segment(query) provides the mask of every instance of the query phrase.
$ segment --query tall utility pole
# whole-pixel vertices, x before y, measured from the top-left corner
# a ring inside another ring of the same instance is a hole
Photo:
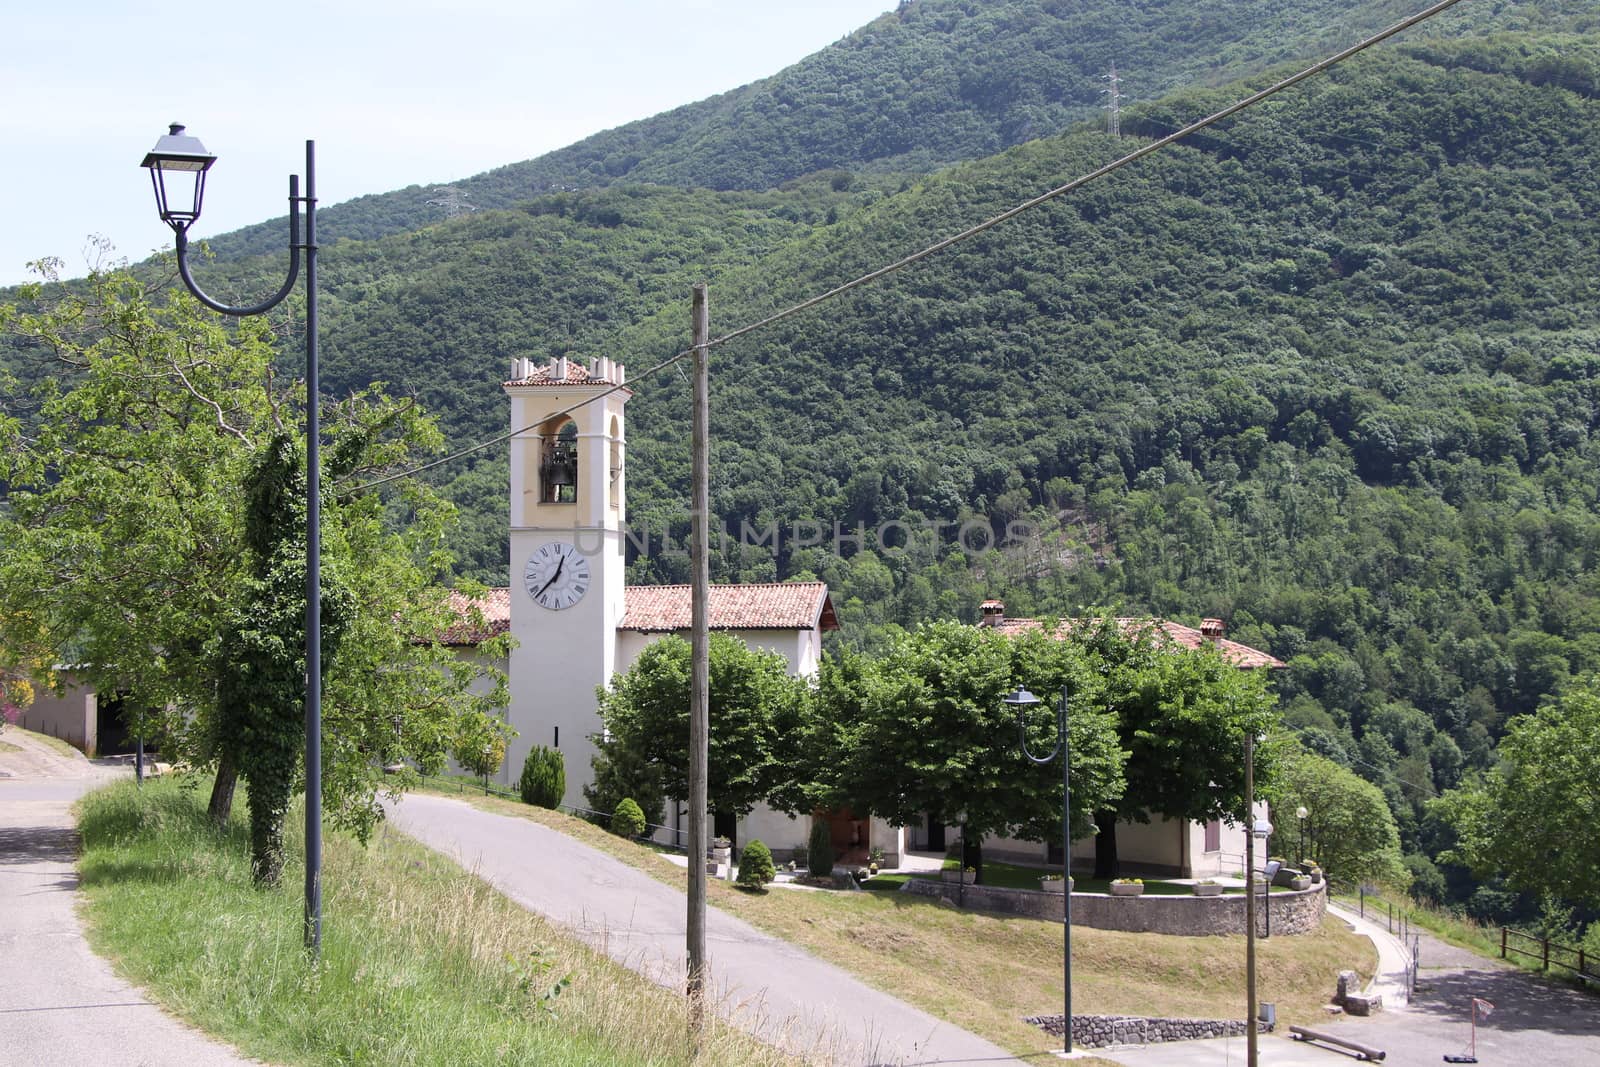
[[[1258,1067],[1258,1040],[1256,1023],[1257,1001],[1255,938],[1255,925],[1254,831],[1255,827],[1253,782],[1254,734],[1247,734],[1245,741],[1245,827],[1246,831],[1245,876],[1246,880],[1247,1012],[1246,1020],[1247,1050],[1247,1067]]]
[[[707,978],[706,943],[706,827],[707,809],[709,666],[708,602],[709,594],[709,438],[708,357],[709,323],[707,286],[701,282],[692,289],[693,355],[691,585],[691,677],[688,788],[689,793],[687,955],[687,988],[691,1044],[697,1053],[703,1036]]]
[[[1101,76],[1101,80],[1108,82],[1106,87],[1100,93],[1108,99],[1104,107],[1107,112],[1107,133],[1114,137],[1120,137],[1120,113],[1121,103],[1120,80],[1114,61],[1110,66],[1109,73]]]

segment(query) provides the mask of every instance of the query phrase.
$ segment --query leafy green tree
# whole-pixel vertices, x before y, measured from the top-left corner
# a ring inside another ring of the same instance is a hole
[[[710,639],[708,804],[712,811],[742,816],[779,789],[790,771],[778,761],[777,725],[787,707],[804,697],[804,683],[789,676],[782,656],[755,650],[729,635],[713,634]],[[687,795],[690,676],[690,643],[678,637],[667,637],[648,646],[625,674],[616,677],[612,686],[600,693],[600,712],[606,731],[597,737],[597,772],[601,763],[649,767],[665,795],[681,798]]]
[[[1019,749],[1019,722],[1002,698],[1019,684],[1047,695],[1066,689],[1081,695],[1092,683],[1076,647],[1037,634],[1013,640],[991,629],[934,622],[898,639],[883,656],[848,672],[822,672],[815,716],[839,724],[839,744],[832,770],[812,769],[830,775],[831,791],[857,811],[874,813],[895,825],[907,825],[925,816],[962,825],[965,839],[995,833],[1046,841],[1060,832],[1061,766],[1028,763]],[[1121,788],[1121,757],[1110,718],[1089,704],[1075,707],[1068,723],[1072,741],[1073,825],[1078,836],[1089,832],[1089,814],[1107,804]],[[1043,753],[1055,743],[1056,715],[1035,710],[1027,728],[1030,749]]]
[[[1369,881],[1403,889],[1411,882],[1410,870],[1402,861],[1397,826],[1381,790],[1344,767],[1291,743],[1280,756],[1277,778],[1263,790],[1270,803],[1278,842],[1298,840],[1299,826],[1294,813],[1303,805],[1306,809],[1305,832],[1308,855],[1320,863],[1328,877],[1349,885]]]
[[[1247,808],[1244,785],[1246,737],[1264,737],[1277,718],[1265,670],[1241,670],[1211,648],[1188,649],[1173,643],[1155,625],[1130,625],[1105,617],[1068,628],[1067,640],[1079,648],[1102,687],[1087,700],[1112,715],[1119,744],[1125,755],[1125,788],[1118,797],[1096,809],[1096,877],[1114,877],[1119,873],[1116,840],[1117,821],[1147,822],[1158,816],[1179,820],[1240,822]],[[1270,786],[1272,771],[1271,748],[1257,746],[1256,784],[1259,792]]]
[[[227,331],[185,297],[162,302],[126,272],[93,275],[83,290],[43,301],[41,289],[27,290],[31,308],[0,307],[0,329],[54,356],[63,373],[40,379],[18,415],[0,416],[0,476],[8,484],[7,511],[0,521],[0,626],[76,665],[96,690],[136,694],[141,731],[190,764],[219,766],[212,812],[225,818],[236,771],[251,782],[253,865],[258,878],[272,882],[282,869],[282,819],[296,781],[304,714],[304,512],[304,479],[293,383],[276,379],[269,329],[253,319]],[[381,767],[409,758],[425,769],[439,767],[465,719],[487,716],[506,701],[502,675],[480,695],[469,688],[482,671],[437,642],[453,619],[440,580],[449,561],[442,542],[451,511],[430,490],[404,479],[391,496],[343,493],[341,487],[405,464],[415,451],[440,447],[439,434],[414,405],[371,388],[328,404],[324,515],[324,809],[329,820],[364,836],[382,815],[376,794],[404,787],[407,775],[386,778]]]
[[[563,753],[544,745],[535,745],[526,756],[519,781],[519,790],[523,803],[553,809],[558,808],[565,793],[566,785]]]
[[[452,755],[461,767],[475,775],[486,778],[494,774],[504,762],[510,731],[509,725],[502,720],[482,718],[470,720],[462,725],[452,747]]]
[[[1454,826],[1458,844],[1442,858],[1467,865],[1482,875],[1500,874],[1510,886],[1589,908],[1600,907],[1600,890],[1594,874],[1600,870],[1600,836],[1594,832],[1600,813],[1600,689],[1593,680],[1533,714],[1512,720],[1499,750],[1500,763],[1478,781],[1449,792],[1434,802],[1435,811]]]

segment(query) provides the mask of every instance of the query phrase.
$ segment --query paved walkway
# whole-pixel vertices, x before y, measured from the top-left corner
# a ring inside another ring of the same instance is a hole
[[[0,751],[0,1065],[20,1067],[93,1067],[104,1063],[140,1067],[240,1067],[253,1063],[169,1016],[115,974],[109,964],[90,951],[75,911],[77,838],[70,808],[78,796],[111,778],[132,775],[131,766],[65,757],[20,731],[7,728],[0,740],[22,751]]]
[[[447,798],[413,794],[389,808],[393,825],[474,870],[519,903],[566,926],[596,948],[666,987],[681,989],[684,981],[685,894],[556,831],[523,819],[489,813]],[[799,948],[712,908],[708,909],[707,944],[713,982],[722,1015],[766,1040],[802,1053],[831,1048],[835,1063],[860,1065],[1021,1064],[997,1046],[870,987]]]
[[[1330,911],[1373,940],[1379,951],[1379,972],[1371,986],[1384,995],[1384,1011],[1368,1018],[1337,1017],[1313,1027],[1386,1051],[1385,1064],[1406,1067],[1443,1064],[1443,1055],[1467,1052],[1471,1034],[1469,1010],[1473,996],[1496,1005],[1492,1015],[1478,1024],[1476,1055],[1480,1064],[1504,1067],[1589,1067],[1600,1062],[1600,997],[1549,982],[1422,935],[1417,989],[1409,1004],[1404,996],[1406,957],[1398,938],[1388,933],[1383,923],[1364,920],[1348,910],[1330,906]],[[1246,1042],[1241,1038],[1166,1044],[1099,1054],[1129,1067],[1231,1067],[1245,1063]],[[1266,1067],[1340,1067],[1353,1057],[1336,1049],[1292,1041],[1285,1034],[1260,1037],[1259,1062]]]

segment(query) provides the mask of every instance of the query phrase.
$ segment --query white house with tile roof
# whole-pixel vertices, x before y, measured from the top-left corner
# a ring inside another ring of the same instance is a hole
[[[1119,822],[1116,829],[1118,859],[1128,873],[1145,873],[1190,878],[1230,875],[1242,868],[1245,849],[1245,827],[1215,820],[1203,823],[1155,816],[1149,823]],[[1287,664],[1270,654],[1225,637],[1225,626],[1221,619],[1205,619],[1199,628],[1161,619],[1122,617],[1114,621],[1130,637],[1148,634],[1159,644],[1191,649],[1210,647],[1240,670],[1283,669]],[[1060,863],[1060,842],[1041,843],[993,837],[983,844],[987,855],[1033,863]],[[1042,631],[1046,624],[1037,618],[1007,618],[1003,601],[991,599],[981,603],[979,625],[1010,635]],[[1092,864],[1095,853],[1093,836],[1073,841],[1073,867]],[[1083,620],[1065,619],[1057,621],[1050,633],[1062,640]],[[926,828],[912,833],[912,847],[924,847],[928,842]],[[1256,818],[1269,817],[1265,800],[1256,804]]]

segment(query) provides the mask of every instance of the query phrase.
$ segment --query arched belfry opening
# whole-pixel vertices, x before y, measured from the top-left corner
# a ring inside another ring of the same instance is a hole
[[[612,509],[620,509],[622,501],[623,483],[623,451],[619,418],[613,415],[610,421],[609,434],[609,504]]]
[[[539,469],[540,489],[539,501],[543,503],[574,503],[578,502],[579,454],[576,424],[569,417],[557,416],[541,427],[540,436],[543,443]]]

